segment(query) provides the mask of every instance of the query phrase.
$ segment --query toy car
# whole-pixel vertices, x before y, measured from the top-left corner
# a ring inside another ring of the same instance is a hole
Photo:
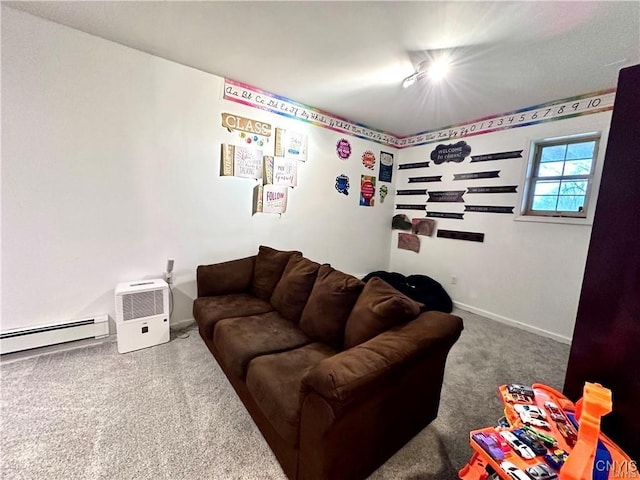
[[[497,423],[497,427],[499,427],[510,428],[511,426],[505,416],[502,417],[501,416]]]
[[[548,434],[530,426],[524,426],[523,429],[529,433],[537,437],[541,441],[542,441],[545,446],[549,448],[554,448],[558,446],[557,440],[552,436]]]
[[[557,478],[557,474],[549,467],[545,464],[541,464],[543,463],[527,468],[526,472],[532,479],[537,480],[551,480]]]
[[[508,444],[503,437],[496,432],[490,432],[486,434],[488,436],[500,447],[502,451],[506,453],[511,451],[511,449]]]
[[[526,445],[531,448],[535,455],[543,455],[547,453],[547,449],[539,439],[534,435],[530,433],[523,429],[516,429],[511,432],[522,442]]]
[[[503,431],[499,433],[507,442],[514,451],[524,459],[531,459],[536,456],[530,447],[521,442],[514,434],[508,431]]]
[[[509,384],[507,387],[507,391],[511,394],[516,394],[531,398],[532,399],[536,396],[532,388],[530,387],[518,384]]]
[[[560,470],[566,460],[568,456],[567,452],[561,449],[557,449],[550,453],[545,455],[544,458],[547,463],[553,468],[558,471]]]
[[[525,473],[510,462],[505,461],[500,464],[502,470],[508,474],[513,480],[532,480]]]
[[[518,403],[531,404],[533,403],[533,399],[527,396],[521,394],[515,393],[506,392],[504,396],[505,396],[506,401],[510,403]]]
[[[513,406],[519,415],[522,422],[528,425],[531,425],[548,429],[550,425],[545,421],[546,415],[543,410],[536,406],[528,405],[523,405],[517,404]]]
[[[557,422],[568,422],[565,416],[555,403],[547,401],[544,405],[548,411],[551,419]]]
[[[492,458],[497,461],[503,460],[505,456],[503,451],[499,445],[489,436],[483,433],[479,432],[472,435],[473,440],[488,454]]]
[[[560,434],[563,436],[570,447],[573,447],[577,441],[577,433],[574,427],[570,423],[556,422],[556,425]]]

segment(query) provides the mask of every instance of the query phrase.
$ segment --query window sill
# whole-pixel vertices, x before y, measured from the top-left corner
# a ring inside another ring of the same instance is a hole
[[[524,215],[519,215],[514,218],[515,221],[529,222],[542,223],[565,224],[587,226],[592,226],[593,221],[589,218],[563,217],[543,216]]]

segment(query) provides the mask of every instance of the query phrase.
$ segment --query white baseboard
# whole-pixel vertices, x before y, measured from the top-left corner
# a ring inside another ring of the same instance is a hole
[[[452,301],[455,307],[480,315],[499,322],[513,326],[532,333],[553,339],[564,344],[570,345],[572,339],[563,335],[560,335],[538,327],[533,326],[478,308],[455,301]]]
[[[191,326],[191,324],[195,324],[195,319],[191,318],[187,318],[189,319],[185,319],[176,321],[171,321],[170,326],[171,330],[182,330],[187,328]]]

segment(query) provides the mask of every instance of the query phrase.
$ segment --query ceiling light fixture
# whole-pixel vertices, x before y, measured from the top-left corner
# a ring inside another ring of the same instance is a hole
[[[446,77],[449,71],[450,67],[450,62],[445,56],[431,62],[428,70],[428,74],[429,78],[435,81],[439,81]]]
[[[427,75],[432,81],[439,81],[445,78],[449,74],[451,62],[447,56],[440,56],[439,58],[421,62],[417,67],[417,71],[405,78],[402,83],[402,88],[408,88],[416,83],[416,81]]]
[[[402,83],[402,87],[406,89],[407,88],[415,84],[420,74],[419,72],[415,72],[415,73],[405,78]]]

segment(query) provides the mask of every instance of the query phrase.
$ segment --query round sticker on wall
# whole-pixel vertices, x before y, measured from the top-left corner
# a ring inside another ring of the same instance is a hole
[[[336,180],[335,187],[337,191],[344,194],[344,195],[348,195],[349,194],[348,189],[349,191],[349,177],[343,174],[342,174],[338,176],[337,175]]]
[[[362,156],[362,162],[365,167],[369,169],[373,170],[376,162],[375,154],[371,151],[365,151]]]
[[[347,139],[342,138],[338,141],[336,145],[336,150],[337,154],[340,159],[345,160],[349,158],[351,154],[351,146]]]

